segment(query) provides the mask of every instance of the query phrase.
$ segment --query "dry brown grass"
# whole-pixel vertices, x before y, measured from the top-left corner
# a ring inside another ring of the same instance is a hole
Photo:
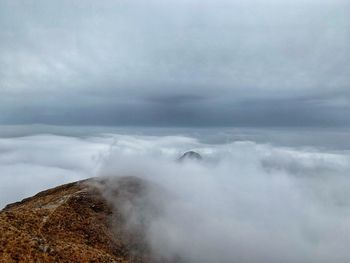
[[[118,218],[118,210],[109,206],[94,187],[90,186],[85,181],[60,186],[40,193],[35,196],[8,206],[0,212],[0,262],[103,262],[147,262],[149,257],[145,250],[143,255],[131,253],[130,246],[134,247],[137,234],[133,233],[126,233],[129,237],[136,234],[135,238],[125,238],[114,233],[122,233],[123,223],[122,216],[119,215],[120,220],[112,231],[110,223],[112,212]],[[126,180],[127,186],[135,191],[134,180]],[[140,241],[136,246],[148,247]],[[132,244],[127,242],[133,240]],[[120,231],[116,230],[119,226]]]

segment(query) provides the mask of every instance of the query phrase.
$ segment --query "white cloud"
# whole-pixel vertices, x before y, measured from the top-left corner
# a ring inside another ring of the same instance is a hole
[[[105,176],[134,175],[148,180],[165,190],[168,195],[154,197],[156,203],[162,202],[162,214],[152,218],[148,231],[148,237],[157,256],[168,257],[178,255],[187,262],[279,262],[347,262],[350,258],[346,245],[350,240],[350,230],[348,222],[350,216],[349,187],[350,157],[347,151],[330,152],[325,150],[280,147],[267,144],[258,144],[252,141],[239,141],[223,144],[205,144],[194,138],[179,136],[135,136],[107,134],[98,136],[80,138],[46,135],[0,139],[0,205],[11,202],[58,184],[98,175]],[[195,150],[202,154],[204,161],[179,163],[175,161],[180,154],[189,149]]]
[[[108,149],[108,145],[91,142],[87,140],[60,136],[48,135],[37,135],[24,137],[0,139],[0,206],[2,207],[7,203],[17,201],[21,199],[35,194],[39,191],[68,182],[94,176],[99,162],[100,154]]]

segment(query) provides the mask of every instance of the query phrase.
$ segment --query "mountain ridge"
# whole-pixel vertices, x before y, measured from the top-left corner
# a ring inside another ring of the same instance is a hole
[[[0,213],[0,262],[152,262],[150,249],[147,243],[141,228],[133,229],[126,227],[127,221],[121,208],[112,206],[104,197],[99,187],[107,183],[104,178],[93,178],[85,180],[66,184],[40,192],[33,196],[12,204],[7,205]],[[131,202],[136,198],[142,198],[147,182],[135,177],[121,177],[113,190],[114,196],[120,203]]]

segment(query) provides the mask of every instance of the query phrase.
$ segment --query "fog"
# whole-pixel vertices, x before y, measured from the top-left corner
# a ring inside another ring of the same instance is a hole
[[[350,212],[349,190],[350,154],[348,150],[304,145],[286,146],[272,142],[259,142],[252,135],[249,140],[236,139],[218,143],[194,136],[174,135],[127,135],[111,133],[86,136],[68,136],[45,134],[0,139],[0,207],[58,184],[95,176],[136,176],[144,179],[163,190],[151,195],[155,204],[160,204],[162,213],[151,216],[146,231],[153,252],[158,258],[169,259],[177,257],[186,262],[349,262],[350,253],[346,246],[350,240]],[[202,155],[203,161],[176,162],[177,158],[186,150],[194,150]],[[142,211],[144,217],[149,216],[149,211]]]

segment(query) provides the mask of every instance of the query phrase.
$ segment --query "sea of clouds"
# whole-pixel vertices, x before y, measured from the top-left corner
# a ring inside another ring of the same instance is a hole
[[[38,134],[27,136],[0,138],[0,207],[59,184],[96,176],[137,176],[155,184],[165,190],[167,194],[152,197],[162,201],[163,207],[161,215],[153,217],[147,228],[148,238],[154,252],[160,258],[168,259],[179,257],[185,262],[340,262],[350,262],[350,251],[346,248],[350,241],[350,153],[346,150],[330,150],[313,147],[289,147],[249,140],[235,140],[222,143],[208,143],[194,137],[182,136],[164,136],[105,134],[90,136],[67,136],[47,134]],[[193,161],[177,162],[177,158],[186,150],[194,150],[202,155],[204,161]]]

